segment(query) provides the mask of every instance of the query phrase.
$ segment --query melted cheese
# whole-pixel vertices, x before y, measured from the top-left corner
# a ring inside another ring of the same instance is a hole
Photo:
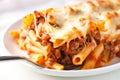
[[[99,1],[96,1],[92,2],[81,3],[77,5],[69,6],[63,8],[57,9],[53,9],[53,11],[49,13],[48,14],[48,18],[51,14],[53,16],[55,20],[55,24],[57,24],[60,26],[56,27],[55,27],[49,24],[49,23],[47,20],[43,25],[43,27],[46,31],[51,37],[50,41],[53,43],[54,48],[58,47],[64,44],[65,43],[70,41],[78,37],[84,36],[85,38],[89,27],[88,25],[90,21],[96,22],[101,20],[104,21],[105,21],[104,28],[107,30],[105,31],[100,31],[101,35],[109,34],[111,35],[111,39],[114,39],[114,35],[115,36],[118,34],[120,34],[120,31],[118,30],[116,30],[117,25],[119,25],[120,23],[120,17],[119,4],[113,3],[110,2],[112,1],[104,1],[104,3]],[[73,28],[76,28],[79,33],[75,32]],[[59,40],[59,43],[55,42]],[[79,34],[80,32],[81,34],[81,35]],[[118,14],[113,14],[116,13]]]

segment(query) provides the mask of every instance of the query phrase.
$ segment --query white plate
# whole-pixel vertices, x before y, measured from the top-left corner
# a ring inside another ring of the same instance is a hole
[[[120,63],[117,62],[120,62],[120,59],[116,59],[112,61],[111,65],[108,66],[95,69],[87,70],[71,70],[63,71],[65,70],[60,71],[58,70],[54,70],[43,68],[41,68],[37,66],[33,66],[32,64],[32,67],[30,63],[29,65],[27,62],[23,62],[26,64],[27,63],[28,67],[29,67],[33,70],[41,74],[49,75],[54,76],[69,77],[78,77],[93,76],[98,75],[102,74],[101,75],[108,72],[114,71],[118,69],[120,69]],[[26,52],[19,49],[12,37],[9,35],[9,31],[14,29],[18,29],[21,25],[22,24],[22,20],[19,20],[17,21],[7,28],[4,34],[3,41],[4,45],[3,43],[5,49],[9,54],[14,55],[25,55],[26,57],[25,53],[26,55]]]

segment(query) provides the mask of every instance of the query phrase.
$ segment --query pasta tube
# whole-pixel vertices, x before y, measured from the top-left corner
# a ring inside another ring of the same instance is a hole
[[[72,61],[74,65],[81,65],[86,58],[94,48],[96,46],[92,43],[91,43],[87,45],[83,48],[83,50],[78,53],[79,54],[74,55]]]
[[[82,69],[91,69],[95,67],[96,63],[99,59],[99,56],[100,58],[102,51],[103,53],[104,48],[103,43],[100,43],[90,54],[85,61],[84,65],[83,65]]]
[[[38,64],[43,65],[44,65],[44,60],[45,62],[44,57],[42,54],[31,54],[30,57],[31,61],[32,61]]]
[[[64,70],[64,66],[63,65],[53,61],[54,60],[50,60],[48,59],[45,63],[46,67],[57,70]]]

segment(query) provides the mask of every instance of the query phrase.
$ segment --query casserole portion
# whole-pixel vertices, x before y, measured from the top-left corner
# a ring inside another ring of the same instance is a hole
[[[62,8],[54,9],[55,8],[50,8],[46,10],[40,11],[34,11],[33,13],[26,15],[23,19],[23,25],[17,30],[11,30],[10,33],[11,35],[15,40],[19,47],[20,48],[27,51],[27,53],[32,61],[42,66],[52,69],[61,70],[68,69],[69,65],[69,69],[73,69],[76,67],[81,66],[80,70],[81,69],[90,69],[100,67],[107,63],[117,56],[119,57],[120,53],[120,6],[119,1],[114,2],[110,0],[96,0],[94,1],[88,1],[77,4],[76,5],[66,6]]]

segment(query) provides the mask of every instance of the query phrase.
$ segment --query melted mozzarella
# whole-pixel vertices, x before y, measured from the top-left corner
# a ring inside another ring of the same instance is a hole
[[[120,32],[117,31],[119,30],[116,30],[117,25],[120,23],[120,12],[118,6],[119,8],[119,6],[109,2],[110,3],[105,2],[105,4],[97,4],[89,2],[85,2],[87,3],[81,3],[77,5],[64,7],[65,8],[56,9],[52,10],[54,11],[48,14],[50,15],[54,15],[53,16],[55,19],[55,23],[59,25],[58,27],[54,27],[51,25],[46,21],[44,25],[44,27],[48,34],[50,34],[51,38],[50,41],[54,44],[57,39],[61,39],[63,40],[61,45],[65,43],[65,42],[69,42],[69,41],[78,37],[83,36],[85,37],[89,28],[88,23],[91,21],[96,22],[100,20],[101,20],[105,21],[104,28],[106,29],[105,33],[104,31],[102,32],[101,30],[101,35],[110,34],[111,36],[112,37],[117,36],[115,35],[120,34]],[[73,29],[74,28],[76,28],[82,35],[77,34]],[[114,11],[116,11],[118,15],[117,16],[115,15],[114,17]],[[109,16],[112,16],[110,19]],[[53,47],[57,47],[59,46],[55,46]],[[111,14],[108,14],[109,13]]]

